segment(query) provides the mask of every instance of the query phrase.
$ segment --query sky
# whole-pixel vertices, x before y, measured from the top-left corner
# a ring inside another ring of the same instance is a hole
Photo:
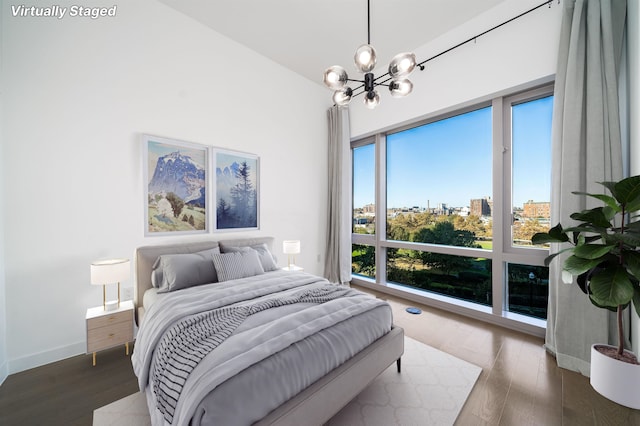
[[[492,115],[491,106],[422,126],[387,135],[387,207],[437,207],[441,202],[450,207],[468,207],[471,199],[492,197]],[[512,107],[513,139],[513,197],[515,207],[521,207],[525,201],[550,201],[550,148],[552,97],[548,97]],[[354,149],[354,207],[360,207],[374,202],[375,186],[375,149],[373,144]]]

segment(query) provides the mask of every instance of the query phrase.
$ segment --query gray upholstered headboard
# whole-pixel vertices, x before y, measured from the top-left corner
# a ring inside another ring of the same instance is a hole
[[[156,260],[160,255],[171,254],[180,254],[193,253],[213,248],[219,246],[223,252],[225,246],[229,247],[248,246],[257,244],[266,243],[271,251],[273,248],[274,237],[258,237],[254,238],[248,238],[224,240],[209,240],[190,242],[186,242],[148,246],[143,246],[136,249],[134,258],[135,264],[134,303],[137,315],[138,308],[142,306],[142,302],[145,291],[152,287],[151,280],[151,273],[152,267]]]

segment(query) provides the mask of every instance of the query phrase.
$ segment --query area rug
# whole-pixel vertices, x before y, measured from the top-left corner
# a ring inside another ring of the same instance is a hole
[[[402,374],[397,373],[395,363],[386,370],[353,400],[328,422],[327,426],[453,425],[466,400],[481,372],[481,368],[405,336],[405,350],[402,360]],[[144,394],[136,393],[94,411],[93,426],[121,425],[138,426],[151,425]]]

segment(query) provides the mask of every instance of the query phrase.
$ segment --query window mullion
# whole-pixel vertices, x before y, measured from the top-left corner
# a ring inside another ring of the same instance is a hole
[[[504,182],[504,174],[503,174],[505,159],[509,151],[505,145],[504,128],[504,112],[503,114],[504,103],[503,98],[498,98],[493,100],[492,104],[493,136],[493,209],[492,213],[493,225],[493,248],[492,271],[492,311],[494,315],[501,316],[504,308],[505,285],[504,287],[505,278],[503,254],[505,226],[509,219],[504,215],[507,186]]]
[[[376,242],[376,283],[383,285],[386,283],[386,248],[382,245],[382,241],[386,240],[386,138],[382,134],[377,134],[375,139],[376,165],[376,201],[375,199],[376,211],[375,238]]]

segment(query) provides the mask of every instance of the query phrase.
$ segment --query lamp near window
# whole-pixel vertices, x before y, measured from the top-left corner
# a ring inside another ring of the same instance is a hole
[[[116,309],[120,307],[120,282],[129,278],[130,274],[130,263],[129,259],[110,259],[106,260],[95,261],[91,263],[91,285],[103,285],[103,307],[105,311]],[[118,283],[118,296],[117,300],[106,302],[106,284]]]
[[[283,253],[288,255],[288,270],[296,270],[295,259],[295,255],[300,253],[300,246],[301,248],[300,240],[284,240],[283,243]]]

